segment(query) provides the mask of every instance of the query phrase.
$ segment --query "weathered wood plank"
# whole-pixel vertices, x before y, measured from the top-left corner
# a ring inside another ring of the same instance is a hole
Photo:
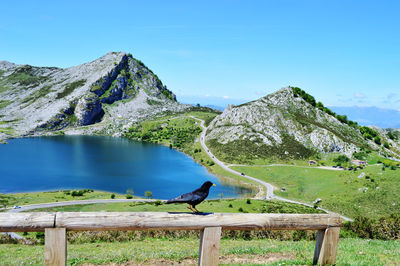
[[[53,228],[55,225],[55,213],[47,213],[38,212],[34,213],[0,213],[0,232],[30,232],[28,231],[34,232],[43,231],[47,228]]]
[[[335,263],[336,259],[337,252],[339,239],[340,227],[330,227],[325,230],[323,239],[320,253],[318,263],[321,265],[331,265]]]
[[[64,228],[45,228],[45,266],[65,266],[67,261],[67,250],[66,229]]]
[[[221,227],[208,227],[201,231],[200,237],[199,256],[199,261],[198,266],[217,266],[219,263],[219,251],[220,247]]]
[[[317,233],[316,240],[315,253],[314,251],[313,265],[316,265],[318,262],[323,241],[325,233],[326,228],[325,230],[318,230]]]
[[[67,213],[57,213],[56,223],[56,227],[64,227],[68,230],[79,231],[100,230],[137,230],[158,229],[181,230],[201,230],[207,227],[222,227],[222,229],[243,230],[320,230],[329,227],[341,227],[341,219],[339,215],[325,214],[238,214],[226,213],[204,214],[175,213],[155,212],[101,212],[69,212]]]

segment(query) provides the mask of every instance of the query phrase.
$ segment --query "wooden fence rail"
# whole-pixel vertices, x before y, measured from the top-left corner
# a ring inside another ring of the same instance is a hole
[[[221,230],[318,230],[313,262],[315,264],[335,264],[340,229],[342,222],[340,216],[329,214],[280,214],[202,213],[198,214],[186,213],[142,212],[75,212],[57,213],[38,212],[34,213],[0,213],[0,232],[30,232],[45,231],[45,265],[66,265],[67,254],[66,231],[95,231],[118,230],[200,230],[199,265],[218,265]]]

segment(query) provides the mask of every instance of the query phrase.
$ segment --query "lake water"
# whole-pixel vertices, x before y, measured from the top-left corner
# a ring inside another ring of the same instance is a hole
[[[198,188],[204,182],[209,180],[218,186],[211,187],[209,198],[218,198],[220,193],[223,193],[223,197],[236,197],[251,192],[247,189],[223,183],[214,176],[208,173],[206,168],[196,163],[188,156],[182,153],[164,146],[137,142],[122,138],[118,138],[94,136],[57,136],[53,137],[27,138],[9,140],[8,144],[0,145],[0,193],[47,191],[70,189],[92,189],[120,193],[124,193],[131,188],[136,196],[143,196],[146,190],[151,190],[154,198],[165,199],[175,197]]]

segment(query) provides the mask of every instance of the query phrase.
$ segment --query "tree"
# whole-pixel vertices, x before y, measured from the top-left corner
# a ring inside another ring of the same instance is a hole
[[[349,162],[351,160],[345,155],[339,155],[338,157],[333,159],[334,163],[335,161],[337,165],[340,166],[345,163]]]
[[[384,142],[384,147],[387,149],[391,148],[390,147],[388,142]]]
[[[374,139],[374,141],[376,144],[381,145],[381,138],[378,136],[377,135]]]
[[[144,197],[150,198],[154,197],[153,196],[151,191],[147,190],[148,191],[145,191],[144,195],[146,196]]]
[[[134,193],[133,189],[131,188],[130,188],[126,190],[126,194],[133,195]]]

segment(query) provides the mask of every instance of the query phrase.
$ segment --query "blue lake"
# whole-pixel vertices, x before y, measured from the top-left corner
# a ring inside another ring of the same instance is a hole
[[[222,192],[224,197],[236,197],[251,192],[248,189],[223,182],[207,172],[206,168],[196,163],[188,156],[182,153],[164,146],[137,142],[122,138],[118,138],[94,136],[57,136],[53,137],[27,138],[9,140],[8,144],[0,145],[0,193],[47,191],[71,189],[92,189],[120,193],[124,193],[131,188],[136,196],[143,196],[146,190],[151,190],[154,198],[165,199],[171,198],[198,188],[204,182],[209,180],[218,186],[210,188],[210,198],[218,198]]]

